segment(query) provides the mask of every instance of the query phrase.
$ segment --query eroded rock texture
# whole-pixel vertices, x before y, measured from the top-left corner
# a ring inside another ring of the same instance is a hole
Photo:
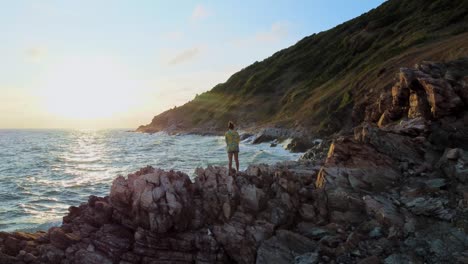
[[[117,263],[328,263],[468,263],[468,188],[467,75],[468,64],[461,61],[450,63],[423,63],[412,69],[402,69],[397,82],[390,94],[383,94],[377,108],[369,109],[371,118],[354,129],[354,133],[335,137],[327,147],[316,144],[302,161],[280,163],[274,166],[256,165],[229,177],[226,168],[218,167],[198,168],[193,182],[184,173],[148,167],[126,177],[120,176],[115,179],[108,197],[90,197],[87,203],[71,207],[61,226],[52,228],[47,232],[26,233],[18,232],[8,233],[0,232],[0,263],[94,263],[98,264]]]

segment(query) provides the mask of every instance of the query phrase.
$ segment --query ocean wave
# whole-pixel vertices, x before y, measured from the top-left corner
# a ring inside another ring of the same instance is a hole
[[[106,195],[114,178],[119,174],[126,175],[148,165],[165,169],[175,169],[192,176],[196,167],[205,167],[209,165],[227,165],[227,156],[225,152],[224,137],[206,137],[195,135],[170,136],[164,133],[148,134],[128,133],[123,130],[83,131],[64,130],[20,131],[2,135],[2,140],[6,143],[5,150],[0,156],[0,222],[7,225],[0,225],[0,230],[38,225],[52,218],[61,218],[68,207],[85,201],[89,195]],[[285,151],[280,147],[270,149],[268,144],[253,145],[242,142],[240,155],[241,169],[245,169],[250,163],[274,163],[279,160],[296,159],[297,155]],[[24,148],[30,151],[21,152]],[[19,208],[20,203],[25,208]],[[31,221],[39,222],[33,225]]]

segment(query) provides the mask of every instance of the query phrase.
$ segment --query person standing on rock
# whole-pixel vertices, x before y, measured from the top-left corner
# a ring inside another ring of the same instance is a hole
[[[236,165],[236,172],[240,171],[239,170],[239,162],[238,158],[239,148],[240,137],[238,133],[234,129],[234,123],[230,121],[229,120],[228,126],[228,130],[225,134],[225,138],[227,147],[227,150],[229,162],[229,175],[231,175],[232,167],[232,159],[234,155],[234,157]]]

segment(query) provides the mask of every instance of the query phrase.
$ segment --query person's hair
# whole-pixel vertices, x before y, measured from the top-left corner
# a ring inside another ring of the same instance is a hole
[[[234,123],[231,121],[229,121],[228,124],[228,128],[230,129],[234,129]]]

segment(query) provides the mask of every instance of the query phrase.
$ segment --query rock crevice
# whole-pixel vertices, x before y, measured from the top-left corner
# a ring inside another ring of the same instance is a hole
[[[371,116],[380,116],[379,120],[368,120],[355,128],[353,133],[334,137],[327,149],[322,141],[299,161],[284,162],[273,165],[252,165],[244,172],[229,177],[226,167],[198,168],[193,183],[185,173],[147,167],[125,177],[119,176],[113,181],[109,196],[105,197],[90,196],[87,203],[70,207],[61,226],[52,228],[46,232],[27,233],[19,232],[8,233],[0,232],[0,263],[104,264],[109,263],[127,264],[134,263],[343,263],[468,263],[468,134],[467,71],[455,71],[452,66],[464,64],[458,63],[423,63],[412,69],[402,69],[392,92],[381,96],[392,100],[382,100]]]

